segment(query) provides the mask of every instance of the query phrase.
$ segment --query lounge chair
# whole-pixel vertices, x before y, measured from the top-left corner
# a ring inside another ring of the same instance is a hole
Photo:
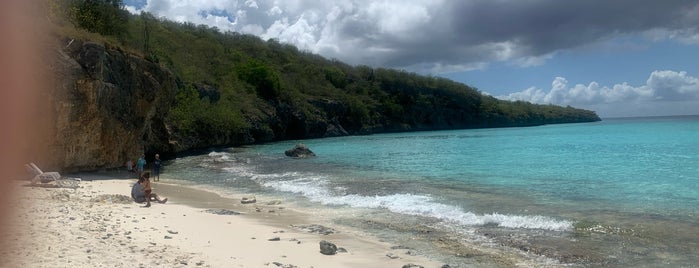
[[[32,185],[36,185],[40,183],[44,184],[47,183],[55,182],[56,187],[67,188],[77,188],[78,184],[81,179],[79,178],[63,177],[57,172],[44,172],[37,166],[33,163],[28,163],[30,164],[25,164],[25,168],[32,177],[31,182]]]
[[[46,183],[58,180],[62,177],[61,176],[58,172],[44,172],[33,163],[28,163],[30,164],[25,164],[25,167],[29,173],[34,177],[31,179],[32,183],[36,183],[40,182],[42,183]]]

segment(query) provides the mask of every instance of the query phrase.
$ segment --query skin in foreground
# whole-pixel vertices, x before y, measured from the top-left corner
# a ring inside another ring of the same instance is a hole
[[[43,16],[37,16],[35,1],[9,0],[0,2],[0,60],[0,103],[0,226],[4,226],[7,219],[8,211],[7,201],[16,198],[9,185],[15,180],[26,176],[21,168],[23,164],[31,161],[31,156],[38,151],[35,147],[40,147],[41,141],[46,138],[41,136],[37,125],[48,119],[37,117],[37,101],[43,80],[38,70],[41,54],[35,45],[39,43],[42,33],[42,20]],[[5,237],[3,227],[0,231],[0,237]],[[2,238],[2,246],[6,246],[6,240]]]

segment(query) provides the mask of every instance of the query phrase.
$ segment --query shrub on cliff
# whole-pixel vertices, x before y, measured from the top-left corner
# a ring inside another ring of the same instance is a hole
[[[220,101],[223,105],[212,104],[208,98],[200,98],[198,93],[190,84],[177,93],[176,98],[176,102],[172,107],[168,118],[169,124],[177,128],[180,134],[189,136],[208,137],[213,140],[228,140],[235,135],[240,134],[241,130],[247,128],[247,124],[243,119],[241,113],[226,99]]]
[[[127,31],[129,16],[129,12],[123,9],[124,4],[122,0],[66,0],[62,1],[56,0],[46,0],[49,10],[51,18],[62,19],[66,19],[75,26],[95,33],[122,38]]]

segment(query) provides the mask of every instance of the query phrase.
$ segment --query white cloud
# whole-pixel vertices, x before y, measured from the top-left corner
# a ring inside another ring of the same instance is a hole
[[[255,9],[259,8],[259,7],[256,1],[252,0],[246,0],[245,3],[245,5],[251,8],[255,8]]]
[[[572,106],[597,110],[604,116],[622,116],[626,113],[632,114],[636,113],[647,114],[685,114],[690,113],[699,114],[699,78],[690,76],[684,71],[677,72],[669,70],[653,71],[644,85],[634,86],[625,83],[602,87],[596,82],[592,82],[586,85],[578,84],[571,86],[565,78],[557,77],[553,80],[551,89],[547,91],[532,87],[521,91],[498,97],[507,100],[520,100],[543,104],[571,105]]]
[[[248,34],[259,35],[257,36],[264,34],[265,31],[263,27],[257,24],[247,24],[249,25],[244,25],[244,26],[240,28],[240,32]]]
[[[129,12],[133,14],[136,14],[140,12],[141,11],[136,8],[137,7],[131,6],[125,6],[125,9]]]
[[[426,73],[442,70],[451,71],[462,65],[468,71],[469,66],[500,61],[520,67],[540,66],[560,51],[607,41],[618,35],[644,35],[651,40],[669,40],[699,44],[699,3],[690,4],[672,1],[640,0],[634,5],[621,5],[615,2],[575,1],[564,3],[556,0],[522,1],[366,0],[327,1],[288,0],[149,0],[139,9],[129,5],[126,9],[133,13],[144,11],[173,20],[215,26],[224,31],[234,31],[254,34],[266,39],[275,38],[329,58],[336,58],[351,64],[362,64],[403,69]],[[226,22],[220,12],[230,16]],[[622,14],[637,14],[628,16]]]
[[[289,43],[294,44],[301,49],[306,50],[312,50],[315,48],[316,40],[316,34],[317,30],[313,25],[308,22],[304,16],[302,16],[292,24],[289,23],[286,18],[274,22],[261,37],[266,40],[274,38],[283,43]]]
[[[414,35],[413,31],[421,25],[429,22],[431,17],[427,10],[426,3],[405,1],[372,1],[361,14],[366,20],[374,23],[378,29],[380,34],[385,34],[403,37],[409,37]]]
[[[539,66],[543,65],[547,61],[553,58],[555,54],[556,53],[545,54],[547,55],[537,56],[526,56],[513,60],[513,64],[516,66],[525,67],[530,67]]]
[[[647,81],[647,85],[652,88],[657,98],[664,100],[683,100],[688,98],[693,99],[699,97],[699,79],[694,77],[688,76],[686,72],[662,71],[654,71]]]
[[[282,14],[283,14],[283,10],[277,6],[275,6],[273,7],[267,11],[267,14],[271,17],[278,16]]]

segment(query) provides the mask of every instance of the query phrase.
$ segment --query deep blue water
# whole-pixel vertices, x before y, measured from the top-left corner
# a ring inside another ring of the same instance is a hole
[[[495,244],[508,245],[498,235],[524,234],[527,243],[544,248],[554,245],[562,251],[547,257],[582,254],[568,248],[584,247],[588,258],[557,261],[599,265],[686,265],[699,261],[694,254],[699,242],[699,117],[680,117],[610,119],[593,123],[551,125],[535,127],[461,130],[384,134],[283,142],[239,148],[220,149],[204,155],[190,156],[168,161],[165,171],[168,177],[204,184],[234,192],[250,192],[275,196],[300,205],[328,211],[342,223],[342,215],[367,216],[393,221],[405,218],[408,223],[417,216],[432,227],[467,236],[467,240],[476,241],[480,234],[490,233]],[[318,155],[311,159],[289,159],[282,153],[300,142],[305,144]],[[344,209],[350,214],[336,213]]]

